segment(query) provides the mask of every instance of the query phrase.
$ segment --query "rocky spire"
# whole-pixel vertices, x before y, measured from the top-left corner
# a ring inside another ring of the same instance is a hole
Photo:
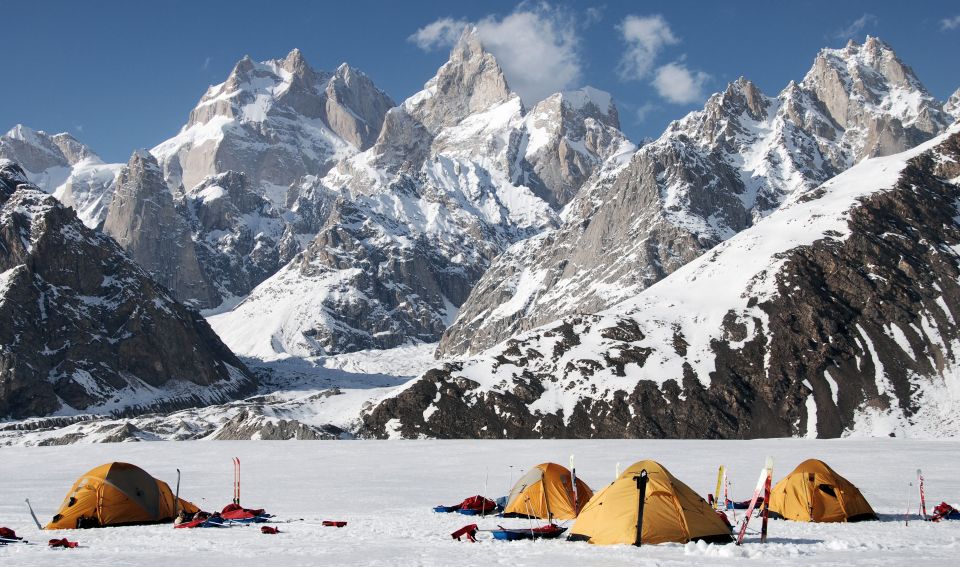
[[[377,138],[388,110],[396,105],[394,101],[385,93],[376,87],[368,76],[343,62],[337,69],[328,82],[325,90],[326,98],[325,107],[326,119],[332,130],[358,148],[364,150],[373,145]]]
[[[448,62],[441,67],[436,76],[426,83],[424,91],[416,94],[404,103],[405,109],[431,132],[435,132],[440,128],[457,124],[467,116],[505,102],[516,95],[511,92],[501,68],[493,55],[484,49],[476,28],[467,28],[451,51]]]
[[[203,307],[212,307],[220,302],[215,289],[205,281],[196,254],[189,226],[176,210],[172,196],[164,180],[156,159],[146,150],[137,150],[119,175],[114,195],[103,228],[104,232],[112,237],[142,266],[183,301],[192,301]]]

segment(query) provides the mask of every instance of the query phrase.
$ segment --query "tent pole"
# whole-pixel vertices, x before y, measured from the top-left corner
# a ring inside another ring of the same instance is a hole
[[[648,473],[644,468],[637,477],[636,475],[634,479],[637,485],[638,495],[638,513],[636,529],[636,536],[634,544],[637,547],[641,547],[643,514],[645,502],[645,496],[648,479]]]

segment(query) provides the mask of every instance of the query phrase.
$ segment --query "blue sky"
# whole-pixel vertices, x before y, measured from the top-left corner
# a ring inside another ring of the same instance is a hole
[[[464,23],[479,24],[484,40],[494,44],[511,83],[529,101],[552,89],[590,85],[611,92],[619,105],[623,130],[634,140],[658,136],[669,122],[701,106],[706,97],[742,75],[756,82],[766,94],[775,94],[792,79],[801,79],[821,47],[841,47],[847,39],[875,35],[892,45],[936,97],[946,99],[960,84],[960,3],[953,1],[902,2],[820,1],[769,2],[763,1],[577,2],[525,3],[494,1],[455,4],[451,2],[282,2],[246,1],[70,2],[36,0],[4,3],[3,82],[0,98],[0,130],[20,123],[50,132],[70,131],[109,161],[125,161],[135,148],[153,146],[176,133],[208,85],[221,82],[245,53],[258,60],[282,57],[297,46],[314,68],[333,69],[344,60],[365,72],[398,102],[417,91],[447,58],[450,35]]]

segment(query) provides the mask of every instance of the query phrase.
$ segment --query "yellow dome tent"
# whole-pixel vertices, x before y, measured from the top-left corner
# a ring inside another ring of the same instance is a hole
[[[707,502],[658,463],[651,460],[644,460],[633,464],[614,482],[594,495],[581,512],[570,531],[569,539],[573,541],[586,541],[596,544],[656,544],[670,542],[684,543],[699,540],[718,543],[728,543],[732,541],[730,528],[725,524]],[[642,515],[642,522],[638,522],[641,508],[640,489],[643,470],[646,474]],[[638,523],[642,523],[640,527],[641,539],[637,539]]]
[[[771,490],[770,511],[780,517],[790,520],[809,522],[851,522],[877,519],[875,512],[856,486],[838,474],[822,461],[810,458],[798,466]]]
[[[72,529],[82,527],[99,527],[157,523],[172,521],[176,514],[175,497],[166,483],[153,477],[137,466],[126,463],[114,462],[99,466],[82,475],[72,486],[59,510],[45,529]],[[178,508],[194,514],[199,509],[193,504],[180,498]]]
[[[509,495],[503,514],[509,517],[532,517],[551,520],[569,520],[577,517],[577,511],[583,507],[593,494],[589,486],[579,478],[576,479],[576,503],[575,501],[571,473],[566,467],[553,463],[543,463],[531,469],[516,482]]]

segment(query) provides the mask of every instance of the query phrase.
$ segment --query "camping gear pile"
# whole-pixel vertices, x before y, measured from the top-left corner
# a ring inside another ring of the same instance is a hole
[[[450,506],[445,506],[441,505],[434,508],[434,512],[441,513],[445,513],[458,512],[465,515],[483,515],[496,513],[499,508],[496,502],[480,495],[476,495],[464,499],[461,503]]]

